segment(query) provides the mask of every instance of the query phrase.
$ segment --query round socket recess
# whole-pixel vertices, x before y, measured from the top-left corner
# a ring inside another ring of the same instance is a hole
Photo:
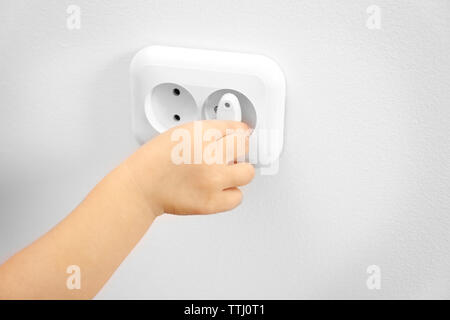
[[[195,101],[192,95],[185,88],[180,85],[172,83],[162,83],[164,84],[157,85],[146,98],[145,105],[145,109],[148,120],[155,130],[161,133],[175,126],[199,119],[199,112]]]
[[[241,107],[242,117],[242,122],[246,123],[250,128],[254,129],[256,126],[257,118],[256,111],[251,101],[243,94],[235,90],[229,89],[222,89],[214,92],[208,96],[203,105],[202,118],[207,120],[212,119],[216,119],[216,112],[218,104],[223,95],[227,93],[231,93],[235,95],[238,99]]]

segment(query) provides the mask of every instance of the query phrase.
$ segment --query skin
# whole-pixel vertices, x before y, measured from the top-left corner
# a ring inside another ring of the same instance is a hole
[[[201,122],[203,130],[214,129],[218,134],[207,143],[203,143],[203,147],[212,146],[223,151],[223,163],[174,164],[171,157],[172,150],[178,142],[170,139],[175,128],[158,136],[144,145],[105,177],[69,215],[51,230],[33,243],[13,256],[0,267],[0,299],[89,299],[95,296],[149,228],[155,219],[164,213],[175,214],[208,214],[231,210],[242,202],[242,194],[238,187],[248,184],[254,178],[254,167],[246,162],[235,163],[236,158],[242,156],[242,150],[237,149],[235,141],[242,138],[245,142],[244,154],[248,152],[248,132],[248,127],[241,122],[212,120]],[[65,272],[69,265],[79,265],[81,272],[81,289],[69,290],[66,285],[67,278],[71,275]],[[194,124],[190,123],[177,128],[186,129],[190,134],[194,134]],[[227,134],[227,129],[241,130],[241,133]]]

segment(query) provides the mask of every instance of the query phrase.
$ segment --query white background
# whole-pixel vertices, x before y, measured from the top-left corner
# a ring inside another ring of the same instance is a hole
[[[99,294],[101,298],[450,298],[450,1],[319,1],[281,0],[41,1],[0,0],[0,262],[48,230],[74,208],[100,179],[138,147],[131,131],[131,110],[128,67],[132,56],[144,46],[158,44],[236,51],[263,54],[277,61],[285,73],[287,81],[285,143],[278,175],[257,177],[245,190],[243,205],[232,212],[212,216],[190,217],[165,216],[157,220],[146,235]],[[373,3],[382,8],[382,30],[366,29],[367,7]],[[81,29],[69,31],[66,26],[68,4],[79,5],[82,11]],[[380,266],[382,273],[382,290],[368,290],[366,268],[373,264]]]

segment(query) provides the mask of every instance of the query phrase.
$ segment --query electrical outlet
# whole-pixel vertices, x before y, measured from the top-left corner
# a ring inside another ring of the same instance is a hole
[[[254,129],[250,141],[250,147],[257,156],[254,164],[269,164],[277,159],[281,153],[283,141],[285,103],[285,80],[283,72],[274,61],[266,57],[259,55],[219,51],[160,46],[150,46],[139,51],[132,60],[130,68],[133,105],[133,132],[140,143],[144,143],[152,137],[173,127],[190,121],[206,119],[216,119],[220,101],[224,96],[233,99],[237,97],[241,115],[232,114],[232,120],[240,119]],[[227,113],[221,112],[219,118],[227,117]]]

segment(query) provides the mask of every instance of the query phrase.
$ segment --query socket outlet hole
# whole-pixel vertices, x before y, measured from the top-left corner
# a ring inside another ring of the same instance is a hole
[[[173,83],[163,83],[156,86],[151,92],[147,94],[145,104],[145,112],[150,125],[157,131],[161,133],[175,126],[185,123],[197,120],[200,118],[200,111],[195,100],[189,91],[179,84]]]

